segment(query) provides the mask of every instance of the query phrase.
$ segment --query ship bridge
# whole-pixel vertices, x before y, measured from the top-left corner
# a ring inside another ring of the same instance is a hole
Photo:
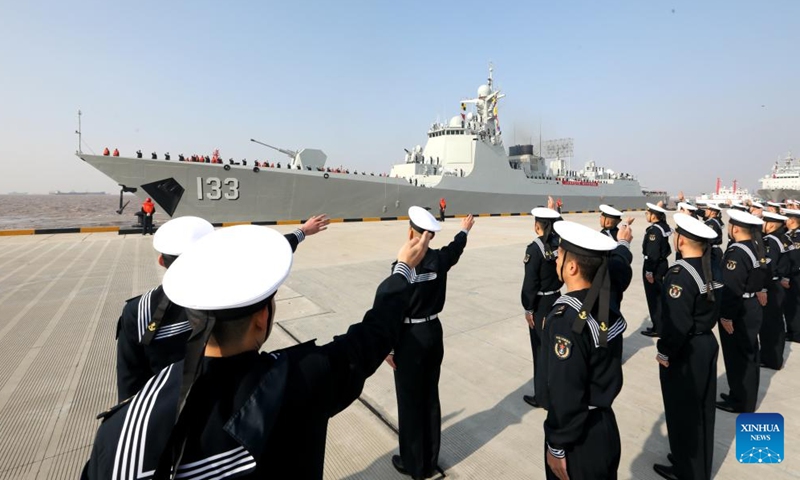
[[[500,159],[507,165],[507,159],[503,145],[498,116],[498,101],[505,96],[493,87],[493,67],[490,65],[487,83],[477,88],[477,98],[462,100],[460,114],[452,117],[447,123],[434,123],[427,132],[428,140],[424,148],[418,145],[411,150],[407,149],[404,163],[394,165],[389,176],[404,178],[416,186],[434,186],[439,184],[444,177],[467,177],[473,172],[476,162],[477,143],[482,142],[496,159],[488,158],[479,160],[490,162]],[[475,106],[473,111],[467,111],[469,105]]]

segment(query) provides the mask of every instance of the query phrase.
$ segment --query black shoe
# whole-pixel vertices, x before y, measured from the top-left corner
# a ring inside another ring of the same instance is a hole
[[[393,467],[401,474],[404,475],[411,476],[413,480],[424,480],[429,477],[433,476],[436,472],[429,473],[422,477],[416,477],[411,475],[405,468],[402,462],[400,455],[393,455],[391,459]]]
[[[523,400],[532,407],[535,408],[541,408],[541,405],[536,401],[535,396],[523,395]]]
[[[734,404],[737,403],[732,395],[728,393],[720,393],[720,397],[722,401],[730,404]]]
[[[735,408],[733,404],[732,404],[727,401],[717,401],[719,402],[715,402],[715,406],[719,409],[730,413],[742,413],[742,412]]]
[[[675,460],[673,455],[672,453],[668,453],[667,456],[667,460],[673,465],[675,464]]]
[[[657,332],[653,329],[652,328],[648,328],[639,332],[641,334],[648,337],[657,337],[659,336]]]
[[[402,462],[400,455],[394,455],[391,457],[391,461],[394,468],[400,473],[404,475],[409,475],[408,471],[405,468]]]
[[[674,468],[671,466],[656,464],[653,467],[653,469],[657,474],[666,479],[671,480],[678,480],[678,478],[674,472]]]

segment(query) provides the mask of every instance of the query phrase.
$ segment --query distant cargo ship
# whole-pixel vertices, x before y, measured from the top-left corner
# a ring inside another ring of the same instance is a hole
[[[739,188],[735,179],[732,187],[726,187],[722,186],[721,179],[717,177],[716,188],[714,193],[703,194],[696,197],[696,201],[701,203],[730,204],[738,203],[745,204],[757,200],[754,196],[749,193],[749,189]]]
[[[78,192],[74,191],[67,192],[57,191],[59,190],[53,192],[53,191],[49,192],[50,195],[106,195],[106,192],[90,192],[86,191],[82,192]]]

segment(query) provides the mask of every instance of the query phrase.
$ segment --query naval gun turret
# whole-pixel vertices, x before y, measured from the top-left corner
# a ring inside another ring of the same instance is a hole
[[[327,159],[326,153],[318,149],[310,149],[306,148],[296,151],[279,148],[259,141],[254,139],[250,141],[282,153],[291,158],[290,164],[291,168],[307,169],[316,170],[324,167]]]

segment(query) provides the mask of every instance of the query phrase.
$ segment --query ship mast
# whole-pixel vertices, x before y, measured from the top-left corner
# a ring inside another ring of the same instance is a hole
[[[78,146],[77,153],[82,153],[82,147],[81,149],[82,142],[81,121],[81,117],[82,113],[80,109],[78,111],[78,128],[75,133],[78,135]]]

